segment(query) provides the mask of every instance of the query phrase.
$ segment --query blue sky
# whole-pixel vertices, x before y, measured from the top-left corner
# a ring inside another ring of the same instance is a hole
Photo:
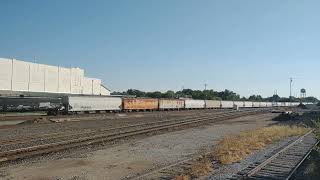
[[[74,66],[84,68],[87,76],[101,78],[105,85],[114,90],[125,90],[129,88],[133,88],[151,91],[179,90],[183,87],[195,89],[204,89],[204,83],[208,83],[208,88],[218,90],[229,89],[246,96],[253,94],[259,94],[270,97],[277,88],[279,96],[289,96],[289,78],[294,76],[293,93],[299,95],[299,88],[306,88],[308,94],[320,97],[318,68],[320,67],[320,22],[320,1],[282,0],[138,0],[90,0],[54,0],[50,1],[34,0],[23,1],[0,0],[0,57],[13,57],[17,59],[32,61],[34,55],[39,63],[64,66]]]

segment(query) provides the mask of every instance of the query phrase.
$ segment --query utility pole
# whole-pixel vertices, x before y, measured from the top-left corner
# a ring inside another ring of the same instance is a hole
[[[289,99],[291,103],[292,93],[292,86],[293,78],[291,76],[290,81],[290,94]]]
[[[207,88],[207,84],[206,83],[204,84],[205,88],[204,90],[206,91],[204,91],[205,95],[205,99],[207,100],[207,91],[206,93]]]

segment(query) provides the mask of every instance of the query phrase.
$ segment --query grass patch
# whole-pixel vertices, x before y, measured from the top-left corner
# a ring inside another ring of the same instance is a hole
[[[198,177],[208,175],[213,169],[211,161],[206,158],[202,158],[202,159],[198,161],[194,164],[193,164],[189,170],[188,174],[192,176],[193,177]]]
[[[174,180],[188,180],[208,175],[209,173],[213,171],[213,168],[211,160],[210,160],[205,156],[196,161],[195,163],[191,165],[191,167],[186,170],[184,174],[180,175],[175,177]]]
[[[176,180],[190,180],[191,179],[190,176],[186,175],[181,175],[177,176],[173,179]]]
[[[294,126],[283,126],[277,125],[275,126],[267,127],[254,130],[246,132],[243,132],[238,135],[232,136],[228,136],[224,138],[216,145],[214,150],[207,156],[203,156],[189,168],[185,172],[184,174],[177,176],[172,179],[177,180],[188,180],[196,178],[207,175],[213,171],[213,167],[212,162],[213,159],[220,162],[222,164],[230,164],[238,162],[250,154],[257,150],[260,150],[264,148],[269,144],[282,139],[293,136],[299,136],[303,135],[309,131],[309,128]],[[319,125],[318,123],[320,130],[320,122]]]
[[[238,162],[253,152],[257,150],[261,150],[267,145],[279,140],[292,136],[299,136],[304,134],[310,130],[309,128],[300,127],[294,126],[279,126],[275,126],[267,127],[247,132],[244,132],[239,135],[235,136],[229,136],[222,139],[216,146],[216,147],[212,153],[213,158],[218,161],[222,164],[230,164]]]

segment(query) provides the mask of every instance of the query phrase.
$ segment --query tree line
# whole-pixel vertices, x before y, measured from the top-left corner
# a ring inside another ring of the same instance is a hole
[[[181,91],[176,91],[176,92],[169,90],[165,92],[156,91],[152,92],[145,92],[140,90],[134,89],[128,89],[127,91],[121,92],[112,92],[111,95],[119,95],[137,97],[160,98],[169,98],[173,99],[178,98],[189,98],[205,100],[205,99],[210,100],[219,100],[242,101],[255,101],[278,102],[300,102],[300,98],[297,98],[292,96],[291,98],[281,97],[277,95],[274,95],[270,97],[264,98],[260,95],[251,95],[250,97],[246,98],[247,97],[242,97],[238,94],[232,91],[228,90],[227,89],[223,91],[205,90],[200,90],[184,89]],[[307,97],[301,100],[304,102],[318,102],[318,99],[314,97]]]

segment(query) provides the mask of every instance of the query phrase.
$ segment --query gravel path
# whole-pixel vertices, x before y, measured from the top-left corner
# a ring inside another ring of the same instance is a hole
[[[101,150],[95,151],[88,149],[85,153],[67,158],[49,160],[43,159],[35,163],[29,164],[23,163],[6,167],[0,169],[0,175],[9,179],[27,179],[25,180],[43,179],[119,179],[139,173],[145,172],[146,169],[154,168],[166,164],[170,164],[196,153],[215,144],[218,140],[224,136],[262,127],[275,123],[271,119],[278,115],[269,113],[270,114],[256,115],[238,118],[203,127],[183,130],[149,137],[139,140],[132,140],[128,143],[112,147],[105,147]]]

